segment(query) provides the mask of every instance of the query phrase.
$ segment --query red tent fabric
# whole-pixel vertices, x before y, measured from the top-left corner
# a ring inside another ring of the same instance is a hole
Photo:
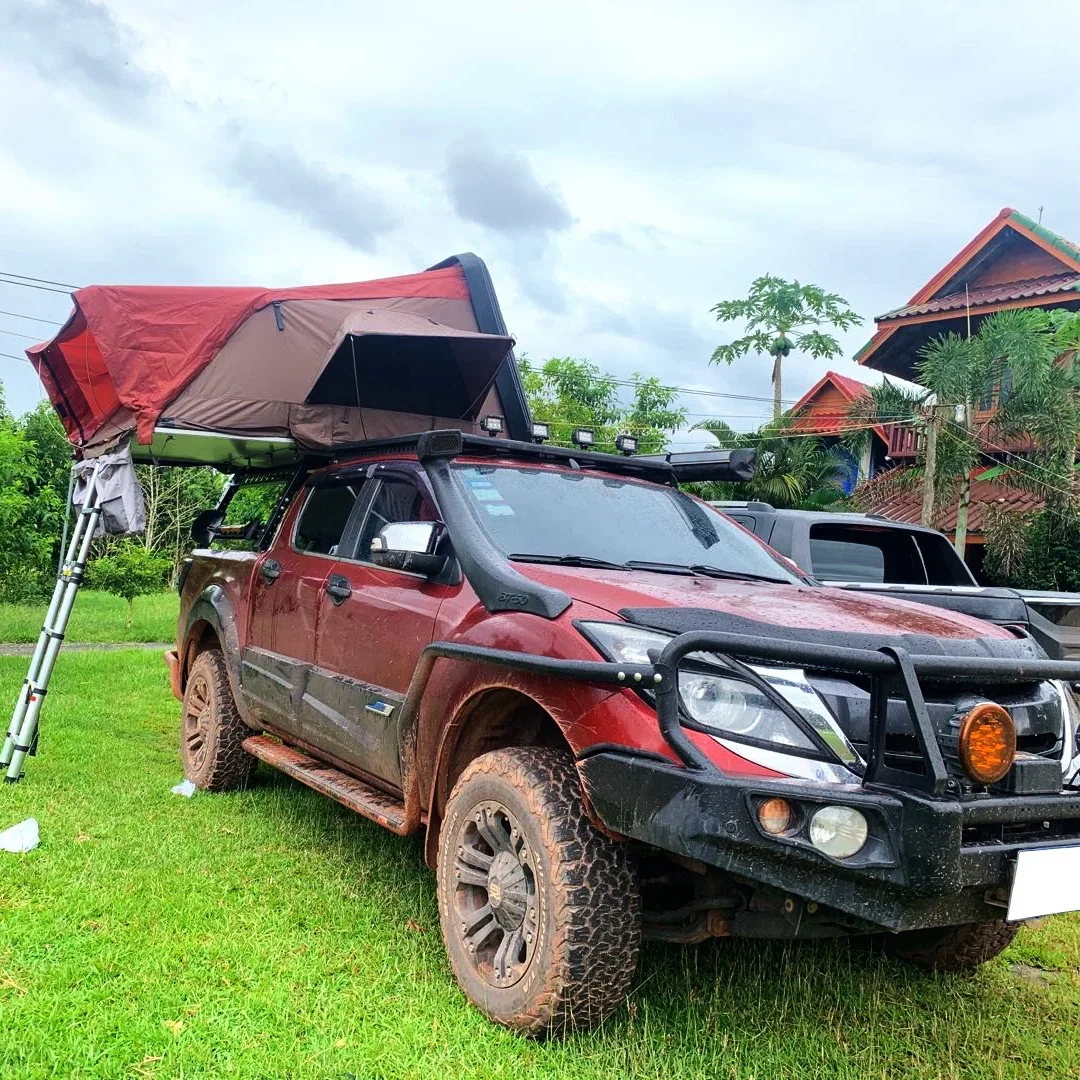
[[[53,339],[26,350],[60,416],[71,442],[84,447],[108,426],[134,426],[139,442],[148,444],[163,410],[213,358],[248,317],[280,300],[420,301],[416,308],[423,311],[425,301],[471,301],[462,266],[454,265],[410,275],[364,282],[277,289],[249,287],[92,286],[73,293],[75,311]]]

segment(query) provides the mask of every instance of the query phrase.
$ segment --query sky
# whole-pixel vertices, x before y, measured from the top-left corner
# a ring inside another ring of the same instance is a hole
[[[728,368],[708,364],[713,347],[738,335],[739,326],[718,326],[709,309],[766,272],[814,283],[843,295],[867,322],[841,337],[844,356],[828,364],[792,353],[785,365],[784,400],[793,401],[829,368],[877,381],[849,359],[872,332],[872,317],[904,302],[1005,205],[1015,208],[1080,241],[1080,141],[1075,137],[1080,93],[1072,77],[1080,13],[1076,0],[1045,0],[1036,7],[997,2],[804,0],[496,3],[413,0],[408,4],[193,0],[0,0],[0,272],[72,283],[305,285],[414,272],[464,250],[486,260],[519,355],[583,357],[624,378],[637,371],[680,387],[690,423],[720,415],[741,430],[758,426],[770,412],[769,363],[752,355]],[[66,294],[0,283],[0,353],[14,354],[52,328],[71,309]],[[43,394],[28,364],[0,356],[0,373],[9,409],[31,409]],[[689,449],[710,442],[700,432],[682,431],[674,444]]]

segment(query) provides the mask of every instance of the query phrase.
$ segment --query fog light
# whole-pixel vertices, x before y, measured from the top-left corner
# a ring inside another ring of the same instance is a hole
[[[982,784],[992,784],[1003,778],[1012,766],[1016,752],[1016,734],[1013,719],[1006,709],[996,703],[984,702],[971,709],[962,719],[958,739],[958,754],[962,767],[971,778]]]
[[[810,822],[809,835],[814,847],[833,858],[844,859],[852,857],[864,846],[868,835],[868,827],[866,819],[862,813],[854,808],[842,806],[827,806],[815,812]]]
[[[772,836],[780,836],[789,830],[794,823],[795,815],[791,805],[783,798],[769,798],[760,804],[757,811],[758,821],[764,831]]]

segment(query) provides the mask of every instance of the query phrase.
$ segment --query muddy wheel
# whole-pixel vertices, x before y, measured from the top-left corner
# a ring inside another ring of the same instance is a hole
[[[971,971],[1001,953],[1012,942],[1021,924],[999,921],[985,923],[972,923],[949,927],[903,932],[885,937],[883,943],[885,951],[926,970],[949,972]]]
[[[197,656],[189,673],[183,700],[180,745],[185,777],[204,790],[216,792],[233,790],[247,786],[257,761],[243,750],[242,742],[251,732],[243,723],[233,700],[224,659],[219,649],[207,649]]]
[[[578,777],[569,754],[553,749],[516,748],[489,752],[470,763],[453,789],[441,830],[437,876],[441,929],[454,973],[469,999],[495,1022],[535,1036],[581,1030],[601,1023],[623,1001],[636,966],[640,937],[640,898],[635,872],[626,847],[598,833],[584,815]]]

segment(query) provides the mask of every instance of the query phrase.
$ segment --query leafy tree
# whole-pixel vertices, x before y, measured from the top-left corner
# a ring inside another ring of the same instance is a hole
[[[729,364],[751,352],[772,357],[773,419],[779,420],[782,413],[782,362],[795,348],[817,359],[828,360],[841,354],[841,347],[836,338],[821,328],[847,330],[863,322],[844,298],[812,284],[804,285],[768,274],[753,280],[746,298],[718,302],[711,310],[720,324],[744,319],[746,333],[732,343],[718,346],[712,354],[711,362]]]
[[[780,423],[768,423],[755,432],[737,433],[722,420],[710,420],[696,426],[694,430],[704,430],[713,435],[726,448],[749,447],[758,451],[754,477],[745,483],[713,483],[701,486],[700,496],[710,499],[746,499],[766,501],[780,508],[820,509],[835,503],[844,497],[846,484],[851,480],[853,471],[851,462],[838,447],[828,446],[821,439],[789,432],[788,421],[782,419]]]
[[[620,399],[618,383],[614,376],[601,372],[598,366],[586,360],[565,357],[548,359],[537,369],[525,357],[518,361],[521,378],[533,418],[551,425],[551,443],[570,447],[572,431],[579,426],[594,430],[596,449],[614,451],[614,439],[621,430],[637,435],[641,453],[656,453],[666,446],[669,435],[685,423],[686,410],[676,405],[678,391],[662,384],[656,377],[646,378],[636,372],[632,377],[633,400],[627,408]]]
[[[174,566],[168,555],[153,553],[140,543],[130,539],[115,545],[112,553],[96,558],[87,564],[87,583],[90,588],[101,590],[123,598],[128,601],[127,628],[132,625],[134,597],[158,592],[165,586],[166,578]]]

